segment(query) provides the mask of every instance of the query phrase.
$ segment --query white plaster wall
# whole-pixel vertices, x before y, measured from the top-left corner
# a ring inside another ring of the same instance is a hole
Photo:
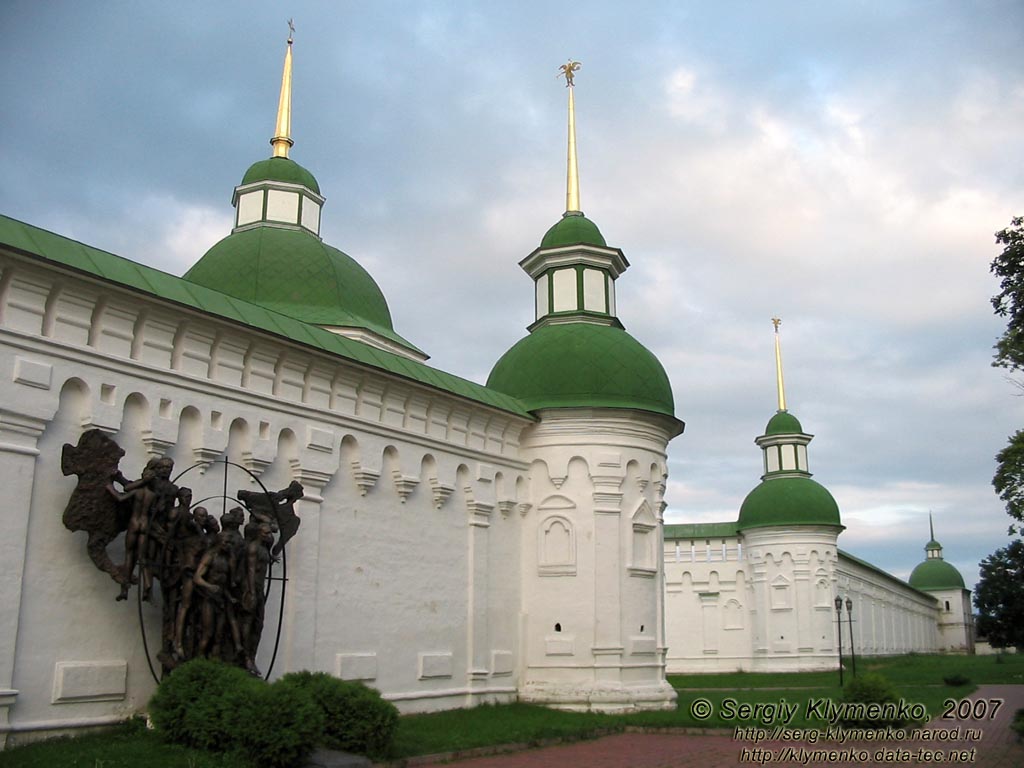
[[[565,409],[541,412],[541,421],[523,433],[523,458],[530,460],[530,510],[523,530],[522,583],[524,666],[519,698],[567,709],[612,711],[673,707],[675,694],[664,678],[664,643],[663,588],[660,546],[665,480],[665,449],[674,424],[652,414],[598,409]],[[554,522],[569,521],[572,532],[572,555],[564,562],[545,557],[544,536]]]
[[[127,452],[120,468],[133,477],[151,455],[172,454],[178,469],[227,457],[253,471],[272,489],[298,478],[308,494],[297,508],[303,523],[288,552],[288,587],[281,643],[273,674],[306,667],[364,679],[406,710],[434,709],[513,697],[520,653],[520,559],[527,466],[518,458],[518,436],[528,421],[167,303],[5,254],[0,267],[0,481],[16,492],[0,525],[10,573],[0,597],[0,715],[3,729],[21,739],[39,729],[70,727],[118,719],[143,707],[154,686],[143,655],[135,603],[114,602],[117,585],[94,567],[85,550],[85,534],[66,531],[60,517],[76,480],[60,473],[60,447],[94,426],[111,433]],[[215,465],[181,479],[199,498],[221,495],[223,469]],[[276,593],[271,601],[259,662],[266,670],[274,634]],[[157,608],[143,612],[155,645],[159,632]],[[235,477],[229,474],[229,491],[245,485]]]
[[[931,597],[912,588],[904,582],[840,555],[837,586],[838,594],[853,601],[853,620],[854,650],[859,655],[889,655],[910,652],[933,652],[938,650],[938,604]],[[843,608],[844,653],[849,651],[849,631],[847,611]]]
[[[666,624],[668,641],[667,664],[669,673],[747,670],[751,664],[751,623],[744,565],[740,559],[739,538],[733,537],[665,542],[666,597]]]

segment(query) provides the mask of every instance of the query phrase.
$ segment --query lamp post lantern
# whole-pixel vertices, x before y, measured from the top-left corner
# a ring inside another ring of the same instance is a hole
[[[842,643],[841,620],[842,615],[843,599],[837,595],[834,602],[837,616],[837,632],[838,640],[839,662],[839,677],[840,687],[844,686],[843,675],[843,660]]]
[[[852,665],[852,671],[855,678],[856,675],[856,661],[854,643],[854,639],[852,621],[852,612],[853,602],[848,596],[845,601],[849,624],[850,644],[850,653]]]

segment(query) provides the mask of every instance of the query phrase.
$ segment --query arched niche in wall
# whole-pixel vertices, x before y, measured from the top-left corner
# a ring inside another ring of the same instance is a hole
[[[833,606],[832,599],[832,591],[829,582],[827,572],[823,569],[819,568],[816,573],[815,582],[815,598],[814,603],[816,607],[829,609]]]
[[[722,618],[723,628],[727,630],[741,630],[744,626],[742,604],[736,599],[733,598],[726,601],[722,611]]]
[[[792,608],[791,583],[781,574],[776,576],[771,580],[770,587],[770,605],[773,610],[784,610]]]
[[[539,505],[538,546],[538,573],[542,576],[554,576],[575,575],[577,570],[576,541],[575,528],[569,516],[575,511],[576,505],[565,496],[550,496]]]
[[[657,538],[657,520],[650,507],[649,503],[644,498],[639,504],[631,518],[631,556],[629,570],[631,575],[646,577],[653,577],[657,571],[657,557],[656,552]]]

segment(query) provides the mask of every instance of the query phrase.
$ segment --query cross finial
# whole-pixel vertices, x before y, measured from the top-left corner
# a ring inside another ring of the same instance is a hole
[[[289,18],[288,22],[289,32],[289,36],[287,42],[290,46],[293,42],[293,37],[295,29],[294,23],[292,18]]]
[[[781,319],[773,316],[772,321],[773,325],[776,333],[778,333],[779,327],[781,324]]]

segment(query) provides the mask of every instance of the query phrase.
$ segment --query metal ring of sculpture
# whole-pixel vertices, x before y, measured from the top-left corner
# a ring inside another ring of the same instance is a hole
[[[221,495],[211,495],[192,502],[189,510],[194,510],[205,502],[215,499],[221,499],[222,518],[227,512],[227,504],[230,499],[240,506],[245,503],[236,497],[228,494],[228,467],[233,467],[246,473],[252,481],[258,484],[270,508],[274,506],[273,495],[256,475],[244,466],[230,461],[225,458],[214,462],[198,462],[177,474],[171,481],[176,485],[183,476],[196,469],[208,469],[216,464],[224,466],[223,486]],[[270,662],[264,676],[269,678],[274,666],[279,648],[284,616],[285,597],[287,588],[287,549],[282,546],[281,551],[281,576],[277,577],[273,576],[274,558],[268,562],[265,583],[264,602],[270,597],[270,591],[274,581],[280,581],[281,585],[275,640]],[[159,684],[160,678],[155,668],[147,639],[143,609],[143,589],[138,589],[137,594],[137,605],[141,636],[148,667],[155,681]]]

